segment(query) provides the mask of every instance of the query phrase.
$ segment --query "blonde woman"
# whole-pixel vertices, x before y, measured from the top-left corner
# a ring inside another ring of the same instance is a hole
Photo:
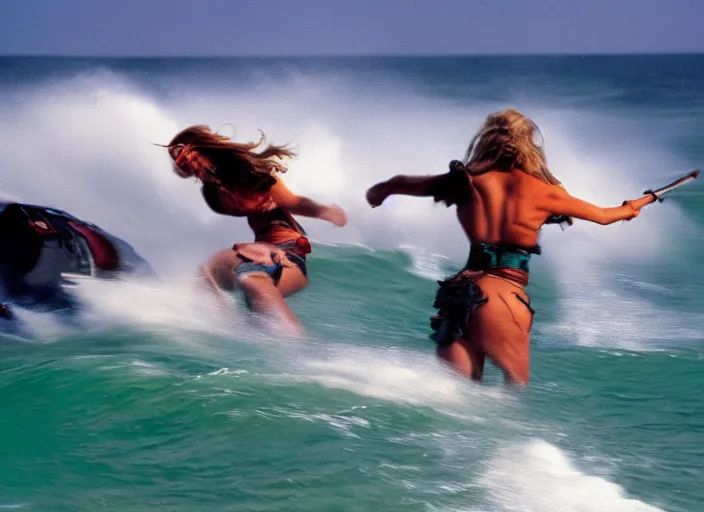
[[[530,255],[541,253],[537,244],[540,228],[547,223],[572,223],[573,217],[604,225],[638,216],[640,209],[656,200],[655,194],[650,194],[611,208],[603,208],[570,196],[548,169],[544,152],[537,142],[539,130],[533,122],[515,109],[491,114],[470,144],[463,162],[452,161],[449,173],[433,176],[396,176],[369,189],[366,197],[372,207],[378,206],[389,196],[395,194],[433,197],[434,201],[457,206],[458,219],[471,245],[468,261],[463,271],[440,283],[434,306],[439,310],[430,323],[435,332],[431,337],[437,344],[437,355],[474,380],[481,380],[486,356],[503,371],[507,383],[528,384],[530,359],[529,342],[534,313],[524,286],[528,284]]]

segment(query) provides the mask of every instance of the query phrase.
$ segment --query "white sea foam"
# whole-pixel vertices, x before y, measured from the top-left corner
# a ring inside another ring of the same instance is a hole
[[[520,100],[504,104],[481,104],[421,96],[400,83],[379,81],[373,88],[363,88],[351,76],[292,72],[279,79],[262,74],[261,80],[235,86],[216,81],[204,90],[181,84],[176,76],[164,93],[138,86],[126,77],[102,68],[70,78],[52,79],[40,86],[5,93],[0,133],[7,149],[0,154],[1,190],[26,201],[55,206],[90,221],[127,240],[162,273],[188,273],[214,251],[251,236],[244,222],[215,215],[206,208],[194,183],[174,177],[165,150],[150,143],[165,143],[181,128],[197,122],[217,127],[232,121],[238,140],[255,140],[261,127],[274,142],[296,144],[299,153],[284,178],[296,191],[343,205],[349,212],[350,224],[342,230],[317,221],[303,221],[313,239],[388,249],[415,246],[414,271],[423,277],[438,278],[446,258],[461,264],[468,248],[451,209],[415,198],[395,197],[374,211],[365,205],[364,192],[368,186],[395,173],[425,174],[445,171],[449,160],[462,156],[465,146],[488,112],[509,106],[525,110],[543,130],[550,166],[573,194],[602,205],[616,205],[655,183],[650,180],[670,178],[678,162],[664,150],[639,142],[637,135],[620,131],[616,142],[609,127],[622,121],[601,115],[551,109]],[[649,261],[663,257],[663,247],[676,242],[691,228],[676,206],[667,203],[646,209],[637,220],[605,228],[581,222],[564,232],[553,226],[544,230],[545,261],[555,274],[560,302],[579,296],[585,305],[601,301],[605,311],[617,311],[625,298],[607,278],[596,280],[579,271],[588,265],[608,275],[614,261]],[[566,323],[599,330],[592,339],[608,339],[624,322],[592,323],[582,318],[586,310],[569,306],[561,314]],[[659,313],[645,306],[648,315]]]
[[[316,357],[304,356],[296,362],[295,377],[305,381],[316,382],[329,388],[345,390],[360,395],[391,402],[431,407],[446,414],[472,421],[485,421],[487,412],[504,407],[511,407],[516,399],[504,389],[492,387],[482,388],[457,375],[438,361],[429,360],[426,354],[405,350],[394,350],[365,347],[342,347],[336,345],[325,350],[321,349]]]
[[[601,477],[591,475],[578,469],[567,454],[552,444],[537,439],[525,443],[508,446],[500,450],[497,455],[487,463],[487,469],[478,482],[487,488],[491,501],[505,511],[536,512],[657,512],[661,509],[628,496],[622,487]]]

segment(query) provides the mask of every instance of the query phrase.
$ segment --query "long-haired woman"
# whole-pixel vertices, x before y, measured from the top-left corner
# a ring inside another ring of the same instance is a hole
[[[301,291],[308,285],[306,257],[312,250],[304,230],[292,215],[298,215],[321,219],[342,227],[347,223],[346,213],[338,206],[321,204],[292,192],[276,175],[288,170],[282,160],[296,156],[289,147],[264,144],[264,137],[257,142],[239,143],[211,131],[207,126],[196,125],[184,129],[173,138],[167,148],[173,161],[175,173],[182,178],[195,178],[202,183],[202,194],[209,207],[217,213],[238,217],[245,217],[254,234],[254,243],[236,243],[230,248],[219,251],[208,260],[202,269],[207,282],[217,289],[229,291],[239,288],[244,292],[248,306],[255,312],[267,314],[297,332],[300,325],[283,298]]]
[[[504,371],[505,381],[526,385],[529,379],[529,340],[534,311],[524,288],[528,284],[530,255],[541,253],[537,244],[540,227],[551,222],[572,223],[573,217],[605,225],[636,217],[642,207],[656,200],[652,194],[609,208],[602,208],[571,196],[549,170],[539,140],[539,130],[532,121],[516,110],[508,110],[490,115],[470,144],[463,162],[452,161],[449,173],[432,176],[396,176],[369,189],[366,197],[372,207],[378,206],[391,194],[433,197],[434,201],[457,206],[458,219],[471,245],[465,269],[440,284],[434,305],[439,311],[431,320],[438,356],[452,364],[457,370],[477,380],[481,380],[486,356]]]

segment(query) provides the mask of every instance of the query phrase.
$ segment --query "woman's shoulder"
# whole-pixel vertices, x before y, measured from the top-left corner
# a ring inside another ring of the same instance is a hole
[[[519,183],[522,188],[530,190],[531,194],[547,195],[556,193],[560,193],[560,191],[564,191],[564,188],[559,185],[549,183],[537,176],[530,174],[519,169],[513,169],[511,172],[515,182]]]
[[[469,202],[473,194],[473,189],[472,178],[464,166],[458,161],[451,161],[449,172],[435,176],[430,186],[430,195],[432,195],[435,202],[444,202],[448,207],[454,204],[461,204]]]

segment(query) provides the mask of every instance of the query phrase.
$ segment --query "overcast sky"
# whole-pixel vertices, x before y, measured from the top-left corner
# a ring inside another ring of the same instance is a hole
[[[394,55],[422,55],[652,53],[704,52],[701,24],[704,19],[704,0],[427,0],[116,0],[5,0],[0,3],[0,54],[121,56],[197,56]]]

